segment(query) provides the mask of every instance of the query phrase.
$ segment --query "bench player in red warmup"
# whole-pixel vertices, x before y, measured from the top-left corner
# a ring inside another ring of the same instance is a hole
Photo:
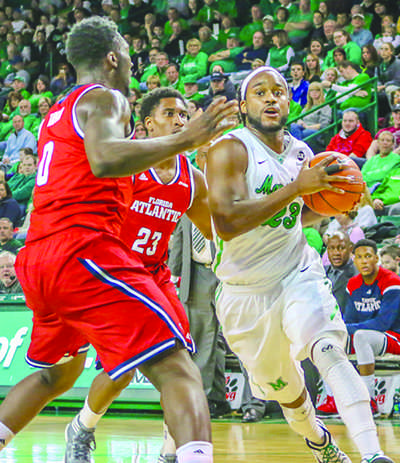
[[[205,113],[187,124],[181,132],[154,140],[130,140],[130,110],[126,97],[129,88],[131,63],[128,46],[111,21],[96,16],[75,24],[67,40],[67,58],[76,70],[78,84],[67,96],[52,107],[41,128],[38,147],[40,161],[34,195],[34,210],[25,247],[18,256],[16,270],[25,294],[27,304],[33,311],[32,339],[27,355],[28,363],[42,369],[29,376],[13,387],[0,407],[0,450],[51,400],[70,388],[83,369],[86,349],[89,343],[93,345],[107,374],[102,376],[102,383],[113,389],[115,397],[130,382],[135,368],[139,368],[160,391],[166,420],[177,444],[178,462],[212,462],[212,450],[209,413],[199,374],[188,354],[192,344],[187,322],[181,319],[143,264],[120,238],[121,225],[125,219],[131,186],[131,174],[141,172],[153,165],[176,154],[203,144],[232,125],[225,120],[236,111],[235,103],[226,103],[221,99],[214,102]]]

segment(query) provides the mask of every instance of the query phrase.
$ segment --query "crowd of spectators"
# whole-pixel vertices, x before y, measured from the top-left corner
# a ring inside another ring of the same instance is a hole
[[[207,107],[215,97],[222,95],[229,100],[237,98],[237,87],[249,71],[265,64],[278,69],[287,79],[291,96],[288,130],[296,137],[305,140],[315,152],[330,150],[346,154],[361,167],[369,191],[358,211],[326,221],[318,230],[321,254],[328,248],[324,258],[328,273],[334,280],[334,289],[339,270],[344,270],[346,278],[357,272],[351,261],[351,244],[364,236],[364,231],[377,223],[379,216],[400,215],[400,6],[396,0],[296,0],[147,0],[0,0],[0,251],[0,269],[6,276],[0,280],[0,292],[21,291],[13,275],[9,273],[10,263],[23,243],[14,237],[24,238],[29,222],[37,164],[37,141],[41,123],[54,103],[65,95],[75,82],[74,70],[66,60],[65,45],[68,33],[73,24],[91,15],[109,16],[129,45],[132,64],[132,76],[128,100],[136,123],[136,138],[147,138],[146,129],[139,117],[142,95],[156,87],[169,86],[179,90],[187,98],[190,115]],[[366,115],[374,98],[377,102],[379,131],[375,131]],[[328,132],[335,111],[342,124],[337,133]],[[340,305],[344,304],[344,279],[340,278]],[[333,257],[342,247],[346,250],[345,258]],[[380,258],[388,260],[392,254],[385,253]],[[391,247],[399,249],[395,241]]]

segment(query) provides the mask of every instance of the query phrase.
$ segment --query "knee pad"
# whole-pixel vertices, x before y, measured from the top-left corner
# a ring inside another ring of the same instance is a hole
[[[312,360],[320,372],[323,377],[328,374],[330,369],[336,365],[343,362],[349,363],[348,362],[347,356],[342,346],[334,339],[326,337],[318,340],[314,345],[312,349]]]
[[[349,406],[355,403],[365,401],[369,402],[370,398],[366,387],[360,377],[358,373],[348,359],[342,346],[334,339],[326,337],[319,340],[314,344],[312,352],[312,360],[320,372],[321,375],[329,385],[332,391],[339,409],[339,405]]]

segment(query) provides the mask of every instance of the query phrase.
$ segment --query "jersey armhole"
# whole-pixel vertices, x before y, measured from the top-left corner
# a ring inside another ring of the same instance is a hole
[[[82,92],[77,98],[73,105],[71,113],[72,121],[73,126],[75,131],[80,138],[84,139],[84,133],[82,129],[80,128],[76,112],[76,108],[77,104],[83,95],[84,95],[90,91],[97,88],[104,88],[103,86],[98,84],[94,84],[94,85],[88,87],[84,90]]]

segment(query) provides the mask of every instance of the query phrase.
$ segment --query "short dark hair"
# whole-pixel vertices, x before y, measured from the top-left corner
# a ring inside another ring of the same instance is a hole
[[[354,246],[353,249],[353,253],[355,253],[356,249],[360,247],[371,247],[374,251],[375,254],[377,254],[377,245],[375,241],[370,239],[362,239],[358,241],[357,241]]]
[[[167,87],[161,87],[153,90],[146,94],[143,99],[141,103],[140,120],[144,122],[145,118],[151,115],[152,111],[159,105],[162,99],[171,98],[176,98],[182,101],[185,105],[187,104],[184,98],[181,93],[177,90],[173,88]]]
[[[97,16],[84,19],[75,24],[68,35],[66,46],[66,52],[67,58],[74,68],[98,68],[101,62],[107,55],[110,51],[114,51],[119,48],[123,40],[122,36],[118,33],[117,25],[109,19]]]
[[[179,72],[180,68],[180,67],[178,63],[171,62],[173,63],[169,63],[166,69],[166,70],[171,67],[174,67],[177,72]]]
[[[292,68],[292,66],[297,65],[302,67],[300,68],[302,68],[304,72],[305,70],[305,63],[303,61],[299,61],[295,60],[297,61],[292,61],[290,64],[290,68]]]

